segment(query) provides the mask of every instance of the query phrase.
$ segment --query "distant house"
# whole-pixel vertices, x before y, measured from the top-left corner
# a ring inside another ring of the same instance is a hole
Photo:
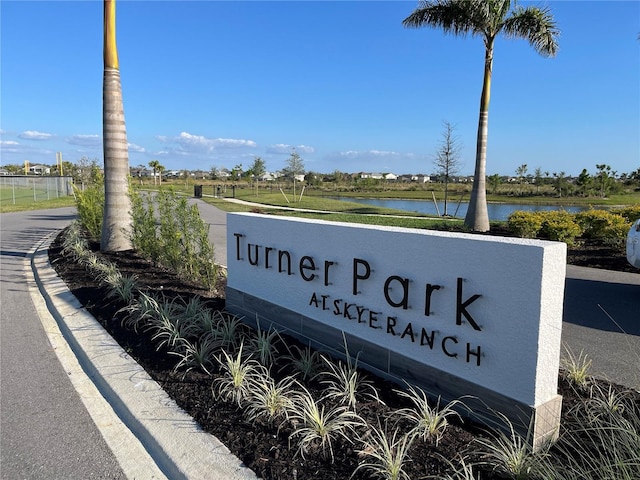
[[[359,177],[362,179],[383,179],[383,175],[380,173],[364,172],[360,172]]]
[[[275,181],[277,177],[276,176],[274,173],[269,172],[265,172],[258,180],[263,181]]]
[[[34,165],[29,167],[29,173],[36,175],[49,175],[51,172],[50,167],[48,167],[44,165]]]
[[[392,173],[385,173],[384,176],[385,180],[390,181],[397,181],[399,177],[396,175]]]
[[[191,178],[200,179],[206,179],[208,175],[208,173],[201,170],[197,170],[189,173],[189,174]]]
[[[152,172],[149,170],[145,168],[131,168],[131,176],[134,177],[148,177],[152,176]]]
[[[397,181],[405,182],[428,183],[432,181],[431,175],[417,174],[403,174],[396,177]]]
[[[430,175],[418,174],[412,176],[412,181],[419,183],[427,183],[431,182],[431,178]]]

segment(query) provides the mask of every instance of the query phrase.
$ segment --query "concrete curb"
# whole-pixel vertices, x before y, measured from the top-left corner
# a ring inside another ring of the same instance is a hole
[[[217,438],[201,430],[195,421],[180,408],[144,370],[141,366],[136,363],[79,303],[53,269],[48,261],[48,249],[51,239],[47,239],[38,246],[31,260],[31,265],[37,286],[51,314],[58,324],[64,338],[71,347],[83,369],[128,429],[135,435],[164,474],[170,479],[211,480],[248,480],[257,478],[253,472],[242,464]]]

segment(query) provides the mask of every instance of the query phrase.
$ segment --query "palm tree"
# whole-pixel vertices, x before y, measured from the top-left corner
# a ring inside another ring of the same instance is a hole
[[[153,169],[154,185],[156,185],[157,181],[156,183],[157,174],[161,169],[162,167],[162,171],[164,169],[158,160],[151,160],[148,165]],[[161,179],[162,177],[160,175],[160,182],[161,184]]]
[[[128,181],[129,171],[128,150],[121,87],[119,66],[115,33],[115,0],[104,0],[104,48],[103,52],[104,62],[103,93],[103,139],[105,202],[100,247],[102,251],[122,251],[132,248],[129,233],[132,223],[130,198],[128,192],[129,185]]]
[[[496,36],[502,32],[508,38],[525,38],[537,52],[544,56],[554,56],[558,48],[557,38],[559,33],[552,15],[548,9],[531,6],[524,7],[516,6],[516,1],[506,0],[435,0],[421,2],[416,10],[402,22],[405,27],[415,28],[426,26],[443,29],[445,33],[464,36],[469,33],[473,36],[482,36],[485,46],[485,60],[483,86],[481,96],[477,139],[476,158],[473,187],[469,206],[464,225],[474,231],[489,231],[489,223],[486,200],[486,154],[488,130],[488,117],[494,44]]]

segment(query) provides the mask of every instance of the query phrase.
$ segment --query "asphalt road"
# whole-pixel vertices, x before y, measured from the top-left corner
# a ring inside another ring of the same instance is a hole
[[[578,267],[568,266],[565,288],[565,298],[563,319],[562,340],[576,356],[583,351],[592,361],[592,375],[640,390],[640,274],[624,273]]]
[[[137,467],[150,474],[145,476],[131,475],[134,468],[119,455],[113,455],[114,444],[105,427],[111,427],[117,420],[98,420],[87,412],[88,405],[105,400],[88,398],[85,393],[78,394],[75,370],[61,364],[54,350],[63,349],[57,342],[51,343],[51,332],[40,319],[42,315],[34,295],[29,261],[31,252],[46,236],[57,232],[74,219],[74,208],[0,214],[0,479],[82,479],[163,478],[162,473],[151,475],[151,467]],[[569,266],[567,272],[562,340],[576,354],[584,351],[593,361],[593,371],[597,376],[640,390],[640,274],[617,273]],[[215,246],[216,258],[219,263],[226,264],[226,213],[199,200],[192,199],[200,208],[202,219],[211,225],[209,235]],[[119,440],[126,451],[135,452],[133,442]],[[133,454],[132,463],[142,463],[141,454]],[[126,465],[127,476],[120,465]]]
[[[7,213],[0,215],[0,472],[1,479],[126,479],[111,450],[85,407],[70,378],[70,374],[64,370],[46,334],[30,295],[27,271],[29,253],[46,236],[60,230],[74,218],[75,208],[18,213]]]

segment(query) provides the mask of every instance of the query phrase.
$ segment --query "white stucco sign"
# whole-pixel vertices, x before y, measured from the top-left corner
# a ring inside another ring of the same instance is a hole
[[[378,372],[438,389],[452,389],[451,395],[463,393],[474,396],[473,388],[485,404],[495,395],[498,403],[515,404],[514,411],[522,410],[522,405],[533,410],[556,400],[566,259],[566,247],[563,243],[397,228],[379,227],[248,214],[229,214],[227,219],[228,271],[227,308],[249,317],[252,313],[301,337],[336,350],[337,332],[344,332],[358,347],[365,362]]]

